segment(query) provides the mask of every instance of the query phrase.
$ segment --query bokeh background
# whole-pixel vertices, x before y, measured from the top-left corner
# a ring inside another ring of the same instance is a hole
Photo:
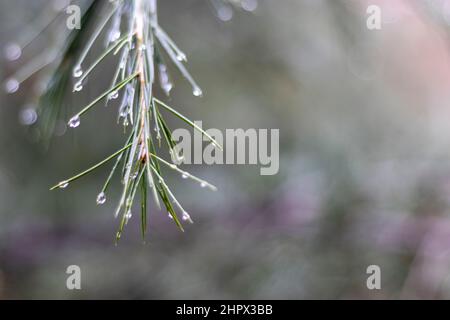
[[[348,299],[450,298],[450,0],[260,0],[255,11],[236,10],[218,15],[210,1],[196,0],[160,1],[160,23],[188,54],[190,70],[205,91],[204,99],[193,98],[188,84],[174,72],[176,87],[169,101],[193,119],[204,121],[205,128],[280,128],[280,173],[275,176],[259,176],[259,166],[191,166],[186,168],[220,187],[214,194],[169,172],[170,185],[196,222],[182,235],[164,213],[151,208],[149,237],[143,245],[137,218],[131,221],[119,246],[113,244],[118,221],[112,217],[119,191],[116,183],[106,205],[98,207],[95,200],[109,169],[105,168],[74,184],[64,191],[48,192],[50,185],[95,163],[118,148],[124,138],[111,109],[96,108],[76,131],[60,125],[48,150],[36,141],[36,131],[22,124],[31,120],[26,112],[35,101],[33,96],[43,84],[38,76],[23,84],[17,94],[0,96],[0,299],[97,298],[218,299]],[[2,48],[21,35],[49,0],[0,0],[0,43]],[[67,95],[67,107],[74,110],[101,93],[112,77],[109,61],[89,79],[89,85],[79,95]],[[6,79],[26,61],[34,58],[51,41],[44,34],[15,62],[1,61],[1,79]],[[366,27],[367,5],[376,4],[382,8],[382,30],[370,32]],[[82,291],[66,290],[66,267],[73,264],[82,268]],[[366,267],[373,264],[382,267],[382,289],[371,291],[366,288]],[[58,33],[58,26],[53,26],[48,33]],[[183,127],[175,119],[171,127]]]

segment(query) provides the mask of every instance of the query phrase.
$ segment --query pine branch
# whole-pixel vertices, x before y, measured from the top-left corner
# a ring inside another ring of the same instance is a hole
[[[165,181],[160,167],[160,163],[179,173],[184,179],[188,178],[212,190],[217,189],[205,180],[198,178],[179,168],[176,163],[172,163],[157,155],[155,139],[160,147],[163,135],[171,154],[178,154],[171,132],[158,108],[159,105],[201,132],[217,146],[221,147],[215,140],[190,120],[154,96],[154,87],[157,77],[163,91],[169,94],[172,87],[166,65],[162,59],[162,53],[156,48],[161,47],[173,63],[192,86],[193,95],[201,97],[202,91],[184,66],[186,56],[164,30],[158,24],[156,0],[117,0],[107,4],[107,15],[99,24],[75,63],[71,63],[73,76],[78,79],[74,87],[75,94],[83,89],[84,81],[89,74],[93,73],[108,55],[119,56],[118,64],[114,73],[112,85],[100,95],[71,118],[68,123],[69,128],[78,128],[81,124],[81,118],[102,100],[111,101],[122,95],[118,116],[125,129],[130,129],[130,136],[124,147],[94,166],[55,185],[50,190],[67,188],[70,184],[91,173],[115,159],[115,163],[97,199],[99,206],[107,201],[107,190],[114,174],[120,165],[122,168],[121,178],[123,185],[122,193],[115,215],[121,217],[116,239],[119,240],[127,223],[132,217],[133,202],[139,189],[141,196],[141,234],[145,236],[147,227],[148,189],[151,189],[156,205],[161,201],[173,221],[183,231],[182,221],[193,222],[190,216],[183,208]],[[104,32],[107,36],[106,42],[112,44],[83,72],[83,64],[88,53]],[[72,51],[68,50],[64,59],[72,58]],[[67,75],[67,69],[59,68],[61,74]],[[176,209],[181,213],[180,219]]]
[[[186,68],[187,56],[159,24],[157,9],[157,0],[117,0],[103,1],[87,0],[82,20],[82,28],[60,36],[63,40],[55,41],[54,48],[60,48],[54,59],[50,59],[47,54],[42,54],[42,60],[36,60],[7,81],[6,86],[10,92],[15,92],[22,81],[49,65],[54,72],[48,85],[40,100],[39,115],[43,140],[49,142],[57,121],[63,115],[64,97],[73,76],[76,80],[73,89],[74,94],[82,91],[88,76],[97,71],[97,67],[104,63],[106,57],[114,56],[117,63],[111,83],[100,95],[70,118],[68,122],[69,129],[81,127],[82,117],[87,116],[88,112],[102,101],[106,104],[120,98],[118,117],[128,135],[123,147],[92,167],[58,183],[50,190],[65,189],[71,184],[113,161],[113,166],[96,200],[98,205],[106,203],[108,190],[115,174],[119,174],[122,182],[122,191],[116,211],[116,217],[120,217],[119,229],[116,236],[117,241],[121,238],[124,229],[131,217],[136,194],[140,193],[141,234],[145,237],[148,224],[148,197],[150,193],[155,204],[160,208],[162,203],[169,216],[173,220],[180,230],[184,231],[183,222],[192,222],[191,217],[182,206],[166,183],[161,169],[161,165],[173,170],[184,179],[189,179],[213,191],[218,189],[208,182],[193,175],[179,167],[183,158],[178,151],[170,129],[161,112],[160,107],[183,121],[206,137],[216,148],[223,149],[211,136],[187,117],[155,96],[155,85],[158,83],[167,96],[173,88],[167,64],[172,63],[192,87],[193,95],[199,97],[203,96],[203,91]],[[228,6],[251,11],[257,0],[211,0],[216,10]],[[86,59],[91,50],[100,44],[105,45],[106,49],[96,58],[92,64],[86,67]],[[157,152],[165,144],[169,150],[172,160],[164,160]],[[49,19],[45,29],[59,17],[56,13],[54,19]],[[34,39],[26,39],[27,46]],[[25,47],[19,47],[20,52]]]

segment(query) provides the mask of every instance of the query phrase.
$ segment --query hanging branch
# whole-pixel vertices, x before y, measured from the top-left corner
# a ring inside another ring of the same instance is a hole
[[[203,187],[215,191],[215,186],[181,169],[178,165],[183,159],[176,147],[172,135],[159,108],[162,108],[202,133],[206,137],[217,147],[222,148],[216,141],[192,121],[170,106],[154,96],[154,86],[157,82],[168,96],[173,87],[163,55],[167,56],[192,87],[193,96],[201,97],[204,93],[185,67],[186,55],[158,23],[157,0],[111,0],[107,1],[91,1],[83,17],[82,29],[71,33],[65,49],[58,56],[58,65],[43,100],[40,113],[43,118],[47,136],[53,131],[55,121],[60,113],[62,94],[71,76],[76,79],[73,89],[74,94],[82,91],[88,76],[109,56],[116,56],[117,66],[114,72],[112,83],[105,91],[75,114],[68,120],[68,127],[73,129],[81,126],[83,119],[91,109],[99,105],[102,101],[106,103],[120,98],[118,113],[118,122],[122,124],[129,136],[123,146],[111,155],[90,168],[60,182],[50,189],[65,189],[81,178],[114,161],[110,172],[97,198],[97,205],[106,204],[108,189],[114,176],[119,175],[123,185],[115,216],[121,218],[116,240],[120,239],[124,228],[132,217],[132,210],[138,190],[141,197],[141,230],[144,238],[147,230],[147,198],[150,193],[157,207],[163,205],[169,216],[182,231],[184,222],[192,222],[191,217],[181,205],[163,177],[162,165],[180,174],[183,179],[190,179]],[[87,65],[86,59],[92,48],[98,43],[103,34],[107,34],[104,42],[107,47],[91,65]],[[103,12],[103,18],[98,21],[86,44],[82,46],[86,26],[95,22],[93,12]],[[38,64],[34,65],[21,73],[23,81],[37,70],[49,63],[51,59],[44,59]],[[171,161],[165,160],[157,154],[157,150],[165,143],[170,151]],[[9,83],[10,87],[15,83]]]

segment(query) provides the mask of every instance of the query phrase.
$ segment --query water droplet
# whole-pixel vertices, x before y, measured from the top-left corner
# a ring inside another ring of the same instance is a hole
[[[65,189],[69,186],[69,182],[67,181],[63,181],[59,183],[58,186],[60,189]]]
[[[118,91],[114,91],[112,92],[108,95],[108,99],[113,100],[118,98],[119,94],[119,92]]]
[[[117,30],[114,30],[110,33],[109,40],[110,38],[110,42],[114,42],[120,38],[121,34],[121,32]]]
[[[127,221],[131,219],[132,217],[132,212],[130,211],[128,211],[125,216],[125,218]]]
[[[190,223],[194,223],[193,222],[190,216],[187,212],[183,212],[182,219],[185,221],[189,221]]]
[[[17,92],[20,86],[20,84],[17,79],[11,78],[12,79],[8,79],[5,84],[5,89],[7,93],[11,94]]]
[[[258,6],[258,1],[256,0],[243,0],[241,3],[242,8],[246,11],[252,12],[256,10]]]
[[[170,95],[170,91],[171,92],[173,88],[173,84],[171,82],[167,82],[167,83],[161,85],[163,90],[166,95]]]
[[[179,54],[178,52],[177,59],[177,60],[181,62],[182,61],[187,61],[187,58],[185,54],[180,52]]]
[[[224,5],[217,10],[217,15],[220,20],[225,21],[223,22],[230,21],[233,17],[233,11],[231,7],[232,6]]]
[[[130,108],[128,106],[124,106],[120,111],[120,117],[125,118],[126,118],[130,111]]]
[[[82,76],[83,75],[83,71],[81,67],[82,66],[76,66],[73,70],[73,76],[76,78],[78,78]]]
[[[19,120],[22,125],[26,125],[28,126],[33,124],[37,121],[38,117],[36,112],[34,108],[32,107],[27,107],[27,108],[21,111],[19,115]]]
[[[83,88],[82,82],[81,81],[77,82],[74,86],[74,87],[73,91],[76,92],[80,92]]]
[[[175,148],[170,150],[171,159],[174,164],[178,164],[179,165],[183,162],[184,158],[184,156],[179,154],[179,153]]]
[[[183,173],[182,176],[183,179],[188,179],[189,178],[189,174],[187,173]]]
[[[173,164],[169,166],[171,167],[169,168],[176,170],[177,168],[178,167],[174,164]]]
[[[194,87],[193,91],[193,95],[197,97],[199,97],[203,96],[203,90],[202,92],[201,88],[197,87]]]
[[[160,85],[166,95],[169,95],[172,89],[173,89],[173,85],[170,80],[167,68],[167,66],[163,64],[159,64],[158,69],[159,67],[159,75]]]
[[[75,128],[79,127],[79,126],[81,122],[81,120],[79,116],[77,116],[79,115],[75,116],[68,122],[68,126],[71,128]]]
[[[104,192],[100,192],[102,193],[98,194],[96,201],[98,205],[101,205],[105,204],[106,200],[106,196]]]
[[[203,188],[207,187],[207,183],[205,182],[201,182],[201,188]]]
[[[6,59],[8,59],[10,61],[14,61],[20,58],[22,54],[22,50],[20,46],[19,45],[15,43],[11,43],[6,46],[4,52]]]
[[[168,215],[169,219],[173,220],[173,216],[169,213]]]

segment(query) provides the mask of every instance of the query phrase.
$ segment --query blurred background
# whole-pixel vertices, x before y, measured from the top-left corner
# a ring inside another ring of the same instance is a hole
[[[111,109],[96,108],[77,130],[66,131],[65,120],[59,124],[49,149],[37,142],[37,131],[27,125],[35,120],[31,110],[42,84],[39,77],[32,77],[14,94],[0,96],[0,298],[124,299],[129,298],[186,299],[349,299],[450,298],[450,0],[260,0],[252,10],[218,11],[211,1],[200,0],[160,1],[160,23],[189,56],[189,69],[205,91],[204,99],[193,98],[190,86],[173,71],[176,87],[169,101],[193,120],[203,120],[204,128],[280,128],[280,174],[260,177],[258,166],[191,166],[187,169],[220,187],[214,194],[169,172],[168,179],[175,193],[196,222],[182,234],[164,212],[151,208],[148,240],[142,244],[138,219],[131,220],[118,247],[113,244],[118,222],[113,215],[119,192],[117,182],[105,206],[97,207],[95,199],[109,171],[106,167],[70,186],[66,191],[48,192],[50,185],[94,164],[121,146],[124,137]],[[15,41],[50,0],[0,0],[0,48]],[[97,96],[110,83],[112,66],[107,62],[89,80],[89,84],[79,95],[68,94],[65,100],[69,110],[76,110]],[[34,58],[49,43],[44,34],[16,62],[1,61],[1,80],[6,79],[26,61]],[[66,290],[66,267],[75,264],[82,268],[82,291]],[[382,30],[371,31],[366,28],[366,9],[369,4],[379,5],[382,11]],[[382,290],[366,289],[366,267],[379,264],[382,278]],[[171,118],[172,129],[184,125]],[[58,33],[58,25],[51,27],[49,34]]]

